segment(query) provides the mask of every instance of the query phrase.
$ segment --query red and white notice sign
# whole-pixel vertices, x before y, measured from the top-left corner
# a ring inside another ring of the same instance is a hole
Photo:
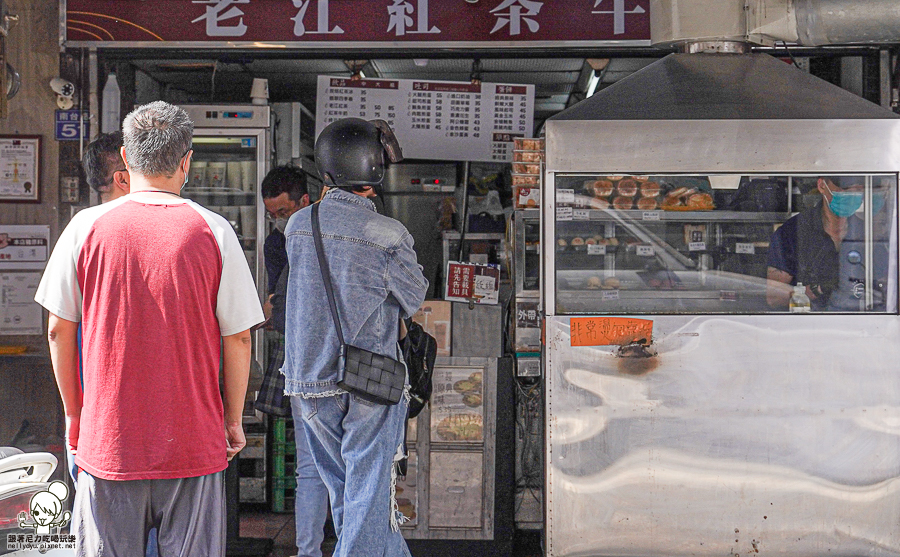
[[[480,304],[497,304],[499,299],[500,269],[498,265],[465,263],[450,261],[447,268],[445,290],[446,294],[444,299],[448,301],[469,302]]]

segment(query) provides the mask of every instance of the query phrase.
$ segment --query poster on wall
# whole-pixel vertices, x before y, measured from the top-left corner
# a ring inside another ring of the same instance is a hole
[[[49,225],[10,225],[0,224],[0,269],[43,269],[49,256],[50,230]]]
[[[330,123],[347,117],[385,120],[395,132],[406,159],[495,162],[512,162],[514,139],[533,135],[534,85],[411,80],[405,79],[352,79],[340,77],[319,76],[317,89],[316,136]]]
[[[484,391],[484,368],[480,367],[446,366],[436,365],[433,374],[433,390],[431,402],[431,427],[430,438],[432,443],[480,443],[484,441],[484,407],[483,403]]]
[[[41,274],[37,272],[0,272],[0,335],[43,335],[42,322],[43,311],[41,306],[33,300],[40,280]]]
[[[23,202],[40,202],[39,187],[40,136],[10,136],[0,135],[0,202],[6,201]]]

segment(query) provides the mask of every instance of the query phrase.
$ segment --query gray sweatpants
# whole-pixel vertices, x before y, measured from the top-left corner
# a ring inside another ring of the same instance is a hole
[[[76,556],[81,557],[131,557],[144,555],[149,530],[155,526],[158,530],[159,557],[224,557],[226,536],[225,519],[224,472],[197,477],[174,479],[115,481],[96,478],[82,471],[78,479],[70,531],[76,535]]]

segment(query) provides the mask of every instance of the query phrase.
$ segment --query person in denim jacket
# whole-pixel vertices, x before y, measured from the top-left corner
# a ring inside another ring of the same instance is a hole
[[[369,403],[337,387],[339,340],[332,320],[311,234],[311,208],[305,208],[291,216],[285,231],[290,272],[287,286],[285,362],[282,371],[285,377],[285,393],[291,397],[294,420],[306,428],[312,456],[331,497],[332,514],[338,539],[335,557],[409,556],[408,548],[398,528],[402,518],[392,497],[394,461],[402,452],[408,396],[392,406]],[[391,132],[363,120],[350,118],[334,122],[323,130],[315,145],[317,168],[330,189],[319,204],[321,232],[346,343],[398,359],[398,318],[412,316],[423,302],[428,284],[416,259],[411,235],[399,221],[378,214],[371,199],[384,176],[385,150],[381,141]]]

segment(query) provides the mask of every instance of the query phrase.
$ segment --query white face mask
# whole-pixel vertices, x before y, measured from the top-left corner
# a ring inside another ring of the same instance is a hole
[[[289,219],[289,217],[286,217],[282,218],[276,218],[275,221],[275,228],[284,233],[287,224]]]

